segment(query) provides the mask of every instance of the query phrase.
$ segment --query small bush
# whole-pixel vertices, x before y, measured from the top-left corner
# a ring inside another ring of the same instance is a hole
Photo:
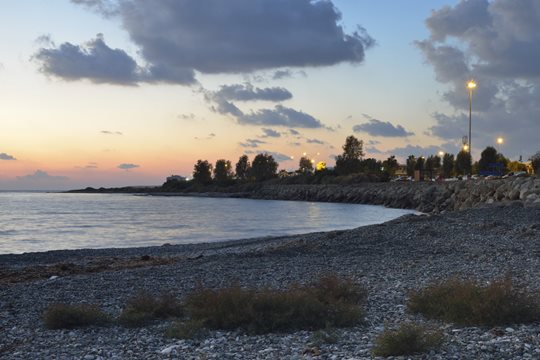
[[[165,336],[174,338],[185,339],[190,339],[192,340],[201,339],[207,336],[208,330],[204,328],[203,321],[199,320],[190,320],[185,322],[175,322],[170,325],[165,332]]]
[[[237,285],[219,290],[199,289],[186,297],[186,305],[193,319],[203,321],[205,326],[212,329],[231,329],[242,328],[253,333],[265,333],[298,329],[314,330],[324,328],[328,326],[352,326],[360,322],[363,316],[363,310],[361,305],[367,295],[363,289],[349,281],[340,279],[335,276],[327,276],[312,284],[303,286],[295,285],[285,290],[263,289],[258,291],[251,289],[243,289]]]
[[[428,318],[434,318],[462,325],[491,326],[519,323],[528,323],[540,320],[540,300],[538,296],[528,293],[514,285],[511,279],[498,280],[487,286],[482,286],[471,280],[464,281],[455,278],[445,282],[431,285],[421,290],[412,293],[407,307],[411,312],[422,314]]]
[[[373,350],[373,355],[378,356],[392,356],[411,355],[423,353],[436,349],[441,345],[443,337],[440,331],[432,330],[420,325],[405,323],[395,330],[387,329],[376,338]]]
[[[95,305],[81,304],[77,305],[57,304],[53,304],[47,308],[43,316],[43,321],[46,328],[51,329],[69,329],[90,326],[102,326],[107,325],[110,321],[110,317],[96,306]]]
[[[142,293],[128,300],[126,306],[118,318],[119,323],[127,327],[137,327],[145,325],[155,319],[174,317],[179,317],[183,315],[183,308],[179,301],[174,296],[166,294],[157,298],[145,293]]]

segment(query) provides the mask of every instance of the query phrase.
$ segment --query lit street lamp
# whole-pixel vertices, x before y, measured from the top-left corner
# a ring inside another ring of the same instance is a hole
[[[498,148],[499,153],[501,149],[501,145],[504,143],[504,139],[502,137],[498,137],[496,141],[499,146],[498,147]]]
[[[467,84],[467,86],[469,90],[469,128],[468,147],[469,151],[472,151],[471,144],[471,133],[472,113],[472,99],[473,89],[475,89],[477,85],[474,80],[470,80]]]

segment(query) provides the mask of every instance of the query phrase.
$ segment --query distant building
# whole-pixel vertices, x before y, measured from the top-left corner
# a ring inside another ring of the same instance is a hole
[[[167,182],[177,181],[178,182],[182,182],[186,181],[186,178],[182,176],[178,175],[172,175],[166,178]]]

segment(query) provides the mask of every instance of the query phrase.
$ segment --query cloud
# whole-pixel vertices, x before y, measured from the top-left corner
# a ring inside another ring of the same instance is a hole
[[[301,77],[307,77],[307,73],[303,70],[293,71],[289,69],[281,69],[283,70],[279,70],[275,71],[271,78],[274,80],[279,80],[288,78]]]
[[[473,77],[479,85],[473,92],[473,107],[472,138],[473,150],[479,151],[486,146],[494,144],[495,138],[502,135],[506,139],[503,152],[507,155],[516,157],[522,153],[526,156],[535,153],[538,141],[533,134],[540,134],[540,123],[537,118],[540,108],[540,38],[540,3],[535,0],[514,1],[510,0],[469,0],[460,2],[453,6],[445,6],[433,12],[426,22],[430,35],[429,39],[416,42],[417,46],[434,69],[436,78],[440,82],[447,85],[449,89],[441,95],[454,109],[453,114],[434,114],[435,125],[429,131],[434,135],[442,138],[462,136],[468,132],[468,92],[464,84]]]
[[[381,142],[377,140],[368,140],[367,143],[367,145],[377,145],[381,144]]]
[[[199,140],[209,140],[217,136],[216,135],[215,133],[209,133],[206,137],[200,138],[202,137],[194,137],[194,139]]]
[[[83,166],[75,166],[75,168],[82,169],[96,169],[98,168],[98,164],[95,162],[90,162],[87,165]]]
[[[260,137],[266,138],[270,137],[277,138],[281,137],[281,133],[272,129],[268,128],[263,128],[260,130],[262,130],[264,134]]]
[[[376,154],[380,154],[384,153],[384,152],[380,150],[375,147],[367,147],[366,149],[367,153]]]
[[[241,84],[225,85],[221,86],[219,90],[213,93],[214,99],[218,99],[230,101],[249,101],[260,100],[277,102],[287,100],[292,98],[292,94],[287,89],[279,87],[265,88],[255,88],[251,83]]]
[[[122,163],[117,166],[117,168],[128,171],[132,169],[139,168],[140,166],[136,164],[128,163]]]
[[[257,148],[262,144],[266,144],[266,142],[261,140],[255,139],[246,139],[245,142],[238,143],[240,144],[240,146],[247,148]]]
[[[96,64],[85,56],[81,56],[80,46],[69,44],[75,49],[61,49],[66,43],[43,56],[47,61],[44,70],[51,70],[52,74],[69,79],[88,78],[95,82],[130,84],[143,81],[158,81],[181,84],[193,84],[195,71],[206,74],[227,73],[248,73],[260,70],[288,67],[313,67],[334,65],[342,62],[359,63],[364,61],[365,51],[376,43],[360,25],[351,33],[346,33],[341,25],[341,15],[331,1],[295,0],[206,0],[154,1],[140,0],[120,1],[72,0],[72,2],[92,9],[107,17],[114,16],[118,17],[124,29],[138,48],[150,76],[136,76],[137,67],[132,58],[116,52],[112,58],[122,58],[124,67],[119,66],[107,73],[104,66],[98,71],[84,71],[81,77],[82,66],[77,66],[78,62]],[[61,66],[66,64],[73,71],[64,71]]]
[[[101,133],[107,135],[123,135],[123,133],[119,131],[114,131],[102,130]]]
[[[17,160],[16,158],[11,155],[10,155],[6,153],[0,153],[0,160],[4,160],[9,161]]]
[[[385,122],[375,119],[370,119],[370,121],[366,123],[361,124],[353,126],[353,131],[358,132],[365,132],[372,136],[391,137],[405,137],[410,136],[415,134],[407,131],[400,125],[395,126],[389,122]]]
[[[291,157],[285,154],[277,152],[264,150],[256,150],[258,151],[250,150],[246,150],[244,153],[247,155],[259,154],[264,153],[271,155],[274,159],[274,160],[278,162],[282,162],[291,160]]]
[[[297,130],[293,129],[289,129],[290,134],[293,135],[300,135],[300,134]]]
[[[38,182],[57,181],[59,182],[68,180],[69,178],[65,176],[56,176],[50,175],[45,171],[40,170],[38,169],[32,174],[27,175],[23,176],[17,176],[17,180],[19,181],[32,182]]]
[[[318,139],[312,138],[314,139],[306,139],[306,143],[311,144],[316,144],[323,145],[326,143],[323,141]]]
[[[151,66],[144,68],[139,66],[134,59],[123,50],[110,48],[105,42],[102,35],[98,34],[96,38],[83,45],[76,45],[66,42],[57,47],[41,48],[34,54],[33,59],[39,63],[41,72],[47,75],[54,76],[69,81],[86,79],[96,83],[103,83],[123,85],[135,85],[140,82],[171,82],[185,84],[190,84],[194,82],[194,73],[187,71],[183,73],[167,71],[158,67]]]
[[[243,114],[239,117],[237,119],[240,124],[263,125],[268,125],[292,127],[305,128],[322,128],[323,124],[317,119],[306,113],[282,106],[283,105],[276,105],[274,109],[263,109],[247,114]]]
[[[188,113],[190,114],[181,114],[177,115],[177,118],[183,120],[192,120],[196,119],[196,115],[192,113]]]
[[[298,147],[302,146],[302,143],[298,142],[291,142],[289,143],[288,144],[288,145]]]

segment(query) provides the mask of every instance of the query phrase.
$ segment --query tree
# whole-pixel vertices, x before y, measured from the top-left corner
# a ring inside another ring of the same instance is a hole
[[[414,176],[414,171],[416,167],[416,159],[414,155],[410,155],[407,159],[406,161],[406,165],[407,175],[410,176]]]
[[[538,175],[540,174],[540,151],[539,151],[530,158],[531,164],[533,168],[535,174]]]
[[[194,166],[193,177],[194,182],[204,185],[210,184],[212,181],[212,165],[206,160],[198,160]]]
[[[385,170],[390,176],[394,176],[397,169],[398,169],[399,165],[394,155],[392,155],[383,162],[383,164],[382,164]]]
[[[347,175],[352,173],[356,173],[361,171],[362,164],[361,163],[361,159],[364,155],[363,148],[363,141],[358,139],[352,135],[346,138],[346,141],[342,148],[343,150],[343,154],[336,157],[336,163],[335,170],[338,175]]]
[[[245,180],[248,176],[250,172],[251,166],[249,159],[247,155],[242,155],[236,164],[235,171],[236,169],[236,176],[238,179]]]
[[[497,151],[494,147],[488,146],[482,151],[480,160],[478,162],[478,170],[481,171],[485,171],[490,170],[490,164],[494,164],[494,163],[498,162],[498,155]]]
[[[254,158],[252,165],[251,172],[253,176],[257,181],[261,181],[269,179],[276,176],[278,165],[276,161],[274,160],[273,156],[265,153],[259,154]]]
[[[217,163],[216,164],[214,170],[214,180],[219,183],[224,183],[231,179],[232,179],[233,174],[232,173],[232,166],[230,160],[220,159],[215,162]]]
[[[434,165],[434,161],[433,156],[430,156],[426,159],[425,164],[425,169],[428,174],[429,174],[429,178],[433,178],[433,173],[435,168]]]
[[[456,173],[459,175],[471,174],[472,168],[472,158],[470,152],[463,150],[461,150],[456,157],[455,166]]]
[[[452,176],[455,164],[454,156],[453,154],[445,153],[443,157],[442,169],[443,177],[448,178]]]
[[[367,158],[369,159],[364,159],[362,162],[362,168],[364,172],[373,173],[379,173],[382,166],[381,162],[373,158]]]
[[[302,173],[309,173],[313,172],[313,161],[306,157],[301,157],[299,161],[299,167],[298,171]]]

